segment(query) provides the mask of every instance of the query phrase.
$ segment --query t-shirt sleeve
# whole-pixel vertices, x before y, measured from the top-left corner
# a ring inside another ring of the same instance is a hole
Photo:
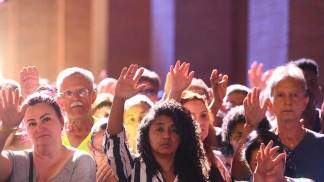
[[[127,179],[131,176],[133,167],[134,167],[134,157],[130,152],[126,143],[125,142],[125,132],[123,129],[123,131],[116,135],[111,135],[107,132],[105,133],[104,144],[104,148],[110,165],[120,181],[127,181]]]
[[[88,154],[78,151],[77,150],[73,160],[75,160],[75,166],[71,180],[71,182],[92,182],[96,181],[96,165],[94,159]]]

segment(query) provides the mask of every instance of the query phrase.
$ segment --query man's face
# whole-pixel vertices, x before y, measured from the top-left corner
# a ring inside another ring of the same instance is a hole
[[[58,99],[60,105],[67,115],[68,118],[81,118],[88,117],[91,113],[91,104],[95,101],[96,97],[96,92],[93,91],[93,87],[91,83],[83,76],[79,74],[74,74],[64,79],[62,83],[61,88]]]
[[[237,106],[242,105],[245,98],[247,94],[244,93],[239,91],[235,91],[231,93],[227,96],[225,103],[225,106],[228,110],[233,107]]]
[[[151,82],[147,81],[143,81],[139,83],[145,86],[144,87],[140,92],[141,94],[145,95],[149,98],[150,98],[151,101],[154,102],[158,101],[158,89],[156,88],[155,87]]]
[[[282,80],[273,88],[273,92],[271,102],[271,108],[278,121],[278,122],[285,121],[292,121],[296,122],[297,121],[299,122],[302,112],[304,111],[306,106],[308,102],[308,98],[305,94],[304,90],[302,89],[301,84],[298,80],[288,77]]]

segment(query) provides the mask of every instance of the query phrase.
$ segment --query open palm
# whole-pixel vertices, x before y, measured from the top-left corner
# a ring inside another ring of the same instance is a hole
[[[125,99],[129,98],[136,94],[143,86],[144,85],[138,85],[138,82],[142,75],[144,70],[143,68],[138,69],[138,65],[133,64],[128,67],[130,68],[125,67],[123,68],[119,77],[116,84],[115,93],[115,97],[117,97]]]
[[[21,122],[25,112],[26,107],[20,108],[19,103],[19,93],[18,89],[12,90],[14,89],[8,88],[4,88],[6,89],[1,90],[1,95],[2,97],[0,101],[0,118],[2,122],[2,125],[9,128],[14,128],[18,126]]]

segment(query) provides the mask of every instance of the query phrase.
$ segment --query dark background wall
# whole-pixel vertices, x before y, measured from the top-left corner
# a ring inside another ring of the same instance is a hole
[[[247,71],[252,61],[256,60],[265,64],[266,69],[273,68],[290,60],[306,57],[315,59],[322,69],[324,69],[324,55],[323,51],[324,43],[324,1],[317,0],[309,1],[276,0],[270,1],[248,0],[237,1],[233,0],[207,0],[203,1],[183,0],[166,0],[156,5],[156,0],[147,0],[135,3],[131,1],[110,1],[109,21],[108,72],[115,77],[123,65],[131,63],[138,63],[154,69],[163,76],[169,65],[178,59],[185,60],[191,63],[192,69],[196,71],[196,75],[208,82],[210,71],[214,68],[219,69],[222,73],[229,74],[231,83],[247,83]],[[320,81],[324,84],[324,71],[322,71]],[[169,49],[169,51],[158,51],[159,48]]]

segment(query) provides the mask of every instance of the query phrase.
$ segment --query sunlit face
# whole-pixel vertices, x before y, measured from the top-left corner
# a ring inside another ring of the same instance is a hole
[[[227,109],[229,109],[236,106],[242,105],[244,100],[246,96],[246,94],[242,92],[235,91],[231,93],[226,97],[226,104],[225,104]]]
[[[129,146],[132,152],[136,152],[136,146],[137,130],[139,125],[141,121],[148,111],[150,109],[148,105],[143,103],[142,103],[132,106],[125,111],[124,117],[124,124],[127,135],[128,141]]]
[[[152,151],[152,152],[155,157],[160,156],[165,156],[174,157],[178,148],[180,144],[180,137],[174,124],[171,118],[167,116],[163,115],[161,115],[156,118],[152,123],[149,129],[149,141]]]
[[[239,141],[241,138],[243,134],[244,123],[237,123],[234,128],[232,133],[230,137],[230,143],[232,146],[234,150],[235,152],[238,146]]]
[[[96,92],[93,91],[92,84],[83,76],[79,74],[74,74],[70,76],[66,78],[65,78],[61,86],[60,95],[58,99],[59,102],[62,108],[66,113],[69,119],[70,118],[80,118],[88,117],[91,113],[91,104],[95,101],[96,97]]]
[[[145,86],[144,87],[139,93],[145,95],[153,102],[159,101],[158,100],[158,89],[156,88],[155,87],[151,82],[147,81],[141,81],[140,84]]]
[[[46,146],[54,143],[59,144],[61,144],[61,134],[63,126],[63,118],[59,118],[56,113],[53,107],[45,103],[39,103],[37,104],[32,106],[28,106],[24,118],[25,123],[26,121],[27,131],[28,135],[32,142],[35,147],[37,147]]]
[[[305,96],[305,93],[301,86],[301,83],[293,78],[287,77],[280,81],[273,89],[272,97],[271,102],[271,109],[276,117],[279,123],[282,122],[289,122],[287,121],[299,122],[301,115],[305,108],[308,102],[308,97]]]
[[[185,102],[183,105],[185,108],[189,110],[194,120],[195,121],[197,122],[200,128],[200,136],[202,141],[205,140],[208,135],[209,128],[209,124],[210,120],[207,108],[205,104],[202,100],[201,100],[196,99]]]
[[[99,131],[95,133],[94,133],[92,137],[92,140],[90,144],[90,150],[91,154],[95,160],[98,166],[106,159],[103,146],[104,131]]]

